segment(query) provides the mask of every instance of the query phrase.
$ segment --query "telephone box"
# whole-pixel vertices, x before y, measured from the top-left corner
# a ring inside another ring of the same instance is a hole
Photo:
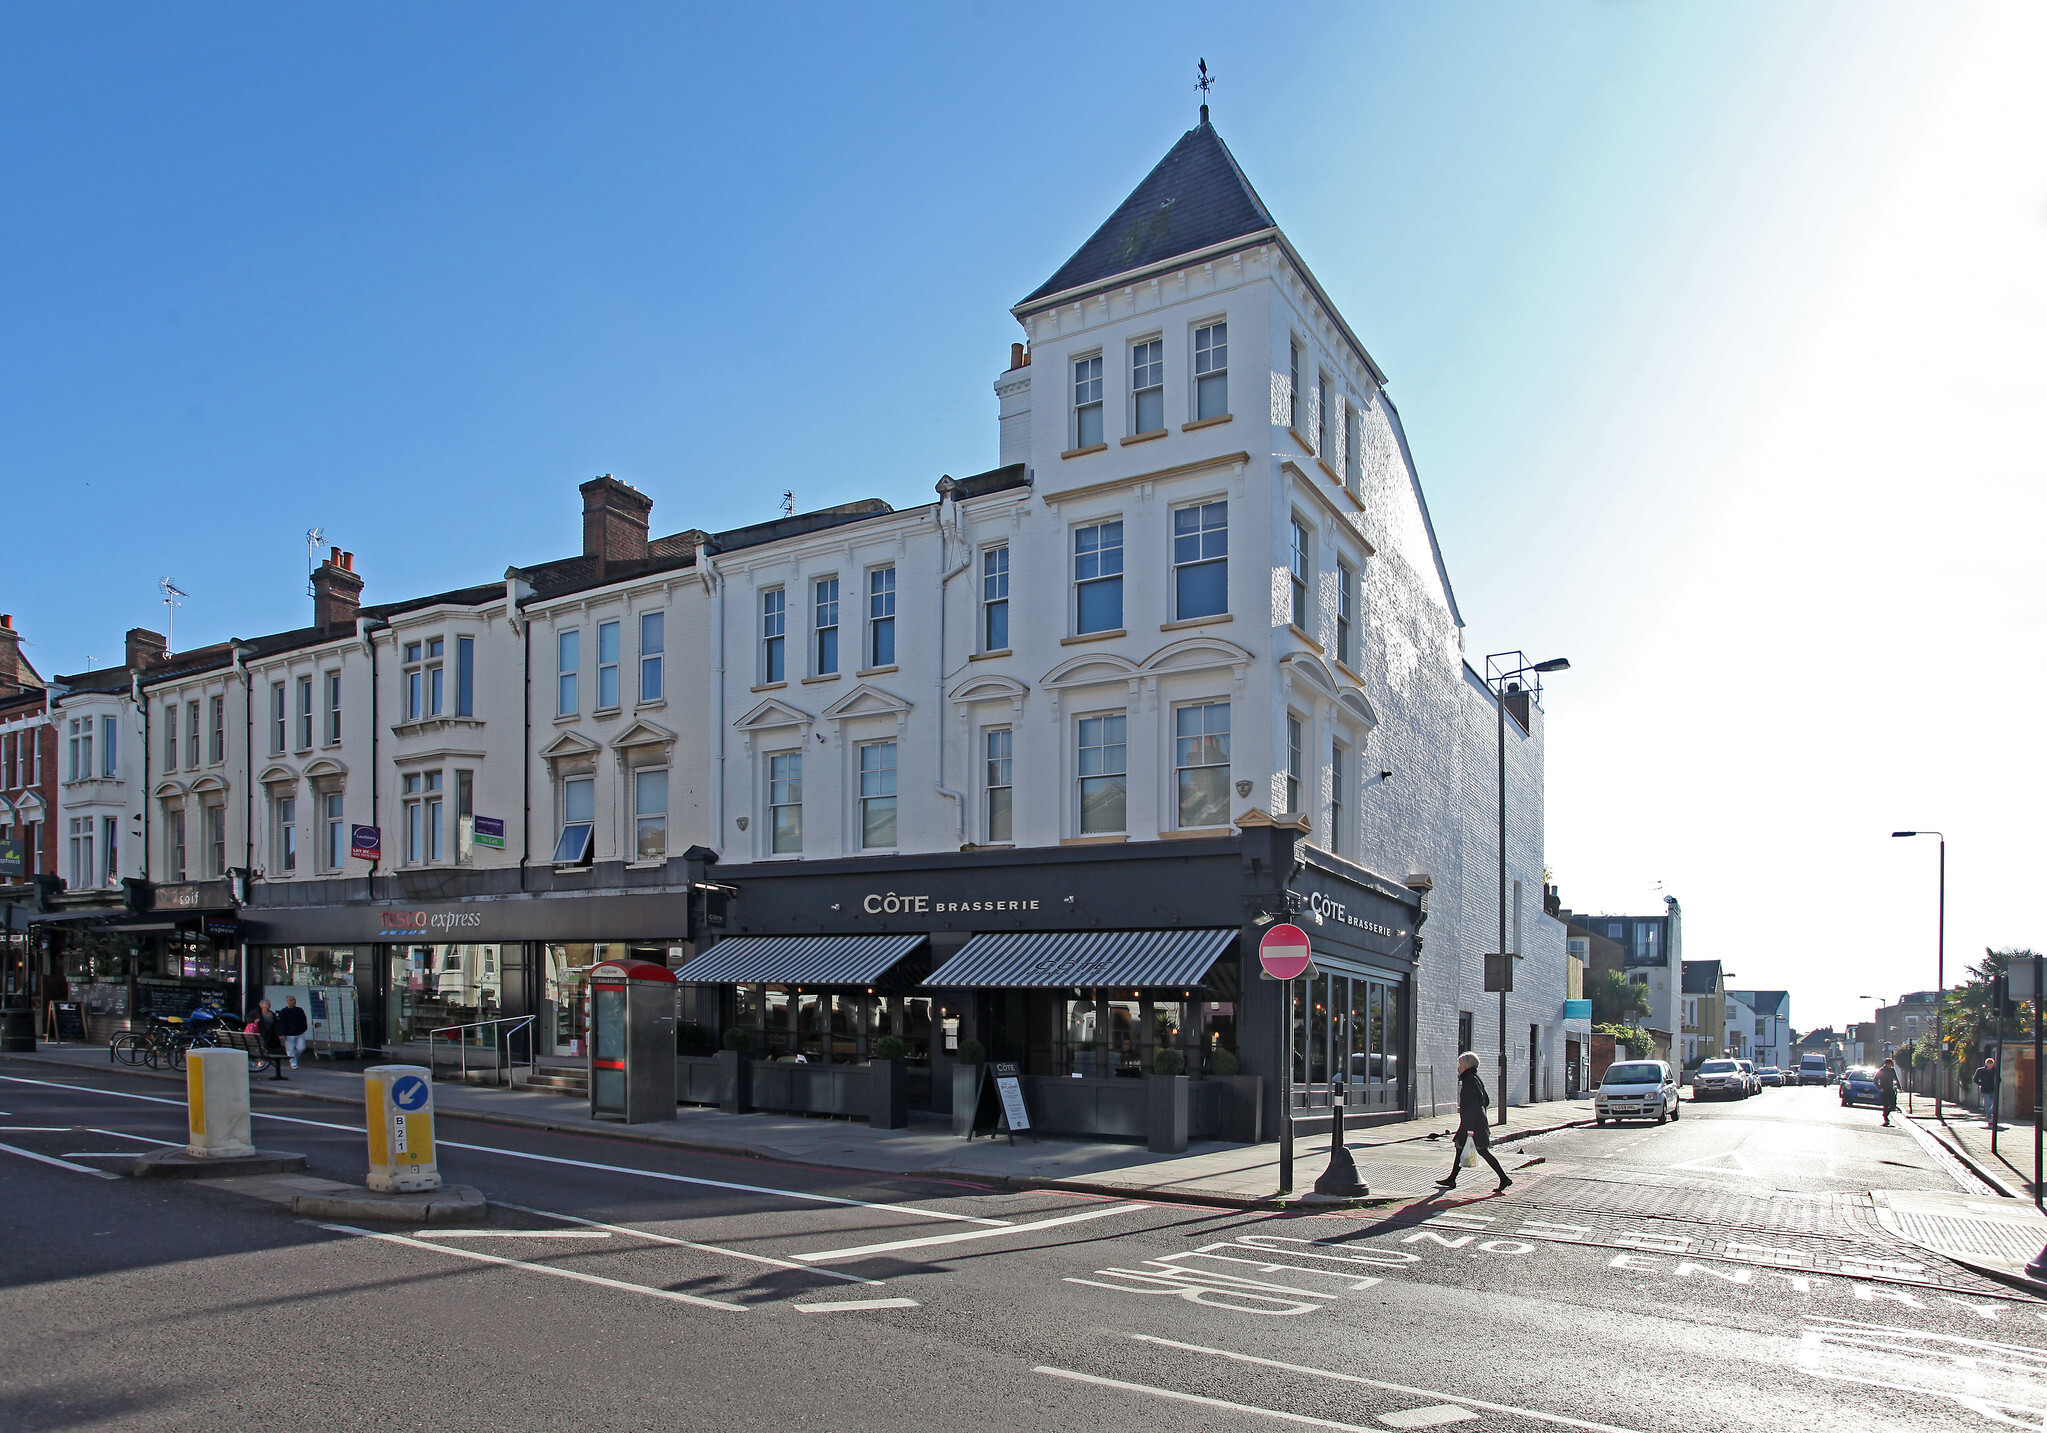
[[[628,960],[597,964],[588,973],[589,1047],[588,1063],[591,1117],[635,1123],[674,1119],[677,1113],[675,1019],[677,984],[675,974],[662,965],[645,961]]]

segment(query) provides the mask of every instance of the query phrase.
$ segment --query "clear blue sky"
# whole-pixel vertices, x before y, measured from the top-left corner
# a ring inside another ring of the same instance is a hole
[[[2013,175],[1994,159],[2038,110],[1989,110],[2024,13],[1852,5],[944,6],[789,9],[476,5],[0,8],[0,486],[5,486],[0,595],[45,674],[113,660],[125,627],[163,625],[157,578],[184,586],[179,647],[303,623],[306,528],[354,551],[372,602],[483,580],[578,545],[577,482],[608,471],[654,495],[657,530],[726,527],[771,516],[785,487],[805,509],[872,494],[902,504],[995,461],[993,380],[1017,331],[1005,310],[1065,258],[1194,119],[1194,58],[1216,70],[1215,120],[1268,204],[1393,380],[1471,632],[1471,650],[1568,651],[1578,669],[1555,684],[1549,848],[1567,900],[1583,909],[1651,906],[1659,880],[1687,902],[1693,955],[1723,955],[1747,984],[1794,987],[1798,1024],[1846,1018],[1845,984],[1911,989],[1930,933],[1917,910],[1884,907],[1924,864],[1871,831],[1966,818],[2008,872],[1985,882],[1950,948],[2044,938],[2007,888],[2037,878],[2038,837],[1985,793],[2018,729],[1956,730],[2015,699],[1994,668],[2041,635],[2039,591],[1924,508],[1929,471],[1898,456],[1967,428],[1984,450],[1955,483],[1971,520],[1997,530],[2038,499],[2000,462],[2038,412],[2028,385],[1951,316],[2037,291],[2040,166]],[[1911,260],[1958,244],[1898,220],[1937,206],[1980,250],[1960,279]],[[1913,153],[1943,126],[1994,157],[1967,192],[1927,197],[1966,165]],[[1836,422],[1869,429],[1852,396],[1878,397],[1888,433],[1844,489]],[[1920,314],[1916,337],[1842,327],[1874,301]],[[1796,388],[1845,366],[1814,351],[1827,334],[1867,370],[1852,384]],[[1886,233],[1910,272],[1851,282]],[[2012,354],[2038,349],[2038,325],[1998,335]],[[1926,760],[1945,741],[1971,760]]]

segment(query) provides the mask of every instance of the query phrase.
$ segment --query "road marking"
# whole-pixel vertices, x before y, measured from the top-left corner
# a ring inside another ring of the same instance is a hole
[[[76,1127],[69,1126],[65,1127],[15,1126],[0,1126],[0,1131],[15,1132],[69,1132]]]
[[[814,1268],[788,1260],[683,1239],[667,1235],[514,1204],[496,1200],[498,1207],[569,1222],[664,1244],[717,1254],[780,1268],[791,1269],[848,1282],[879,1286],[885,1281],[823,1268]]]
[[[1349,1433],[1368,1433],[1359,1426],[1316,1417],[1229,1401],[1196,1394],[1139,1384],[1048,1366],[1038,1366],[1032,1371],[1044,1375],[1176,1401],[1252,1414]]]
[[[2008,1426],[2038,1427],[2047,1405],[2047,1356],[2034,1348],[1829,1319],[1811,1320],[1801,1340],[1796,1366],[1815,1377],[1946,1398],[1990,1420]]]
[[[623,1173],[687,1184],[763,1194],[805,1201],[879,1210],[948,1221],[1009,1228],[1014,1221],[965,1215],[902,1204],[890,1204],[680,1175],[459,1142],[442,1139],[441,1146],[605,1172]],[[0,1080],[184,1108],[186,1101],[19,1077],[0,1075]],[[360,1127],[251,1110],[251,1117],[359,1134],[367,1133]]]
[[[133,1160],[136,1156],[136,1151],[93,1152],[85,1151],[66,1152],[63,1158],[71,1159],[84,1158],[116,1158]]]
[[[921,1248],[1013,1234],[1027,1234],[1038,1230],[1101,1218],[1120,1213],[1135,1211],[1149,1207],[1141,1204],[1118,1204],[1024,1224],[1014,1224],[998,1229],[977,1230],[797,1254],[796,1258],[807,1263],[854,1258],[912,1248]]]
[[[1759,1179],[1764,1177],[1753,1168],[1739,1150],[1729,1150],[1721,1153],[1666,1166],[1670,1169],[1683,1170],[1694,1170],[1711,1173],[1737,1175],[1744,1178]],[[1730,1161],[1735,1168],[1714,1167],[1721,1161]]]
[[[844,1301],[829,1303],[793,1304],[790,1306],[802,1312],[813,1313],[920,1307],[917,1300],[899,1297]]]
[[[436,1240],[440,1239],[509,1238],[609,1239],[613,1236],[608,1231],[588,1230],[435,1230],[423,1231],[420,1237]]]
[[[87,1132],[103,1134],[113,1138],[123,1138],[145,1143],[167,1147],[185,1147],[186,1141],[169,1141],[118,1131],[86,1127]]]
[[[1435,1406],[1377,1415],[1379,1421],[1391,1427],[1405,1429],[1437,1427],[1454,1422],[1475,1419],[1478,1415],[1467,1409],[1453,1405],[1435,1405]]]
[[[637,1284],[553,1266],[486,1254],[480,1251],[439,1245],[400,1235],[337,1224],[321,1223],[318,1227],[328,1230],[470,1260],[526,1270],[607,1288],[641,1294],[675,1302],[736,1312],[748,1311],[744,1306],[669,1290]]]
[[[0,1142],[0,1151],[15,1154],[31,1160],[105,1179],[120,1179],[120,1175],[69,1162],[65,1159],[42,1154]]]
[[[1227,1350],[1180,1342],[1150,1335],[1130,1334],[1130,1338],[1138,1341],[1331,1380],[1350,1383],[1427,1398],[1454,1400],[1461,1405],[1598,1433],[1639,1433],[1637,1430],[1533,1410],[1528,1408],[1474,1399],[1438,1390],[1430,1390],[1378,1380],[1356,1375],[1314,1368]]]

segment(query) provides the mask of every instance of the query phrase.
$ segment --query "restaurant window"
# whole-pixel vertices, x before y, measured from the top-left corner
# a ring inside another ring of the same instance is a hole
[[[994,845],[1013,841],[1012,732],[1009,728],[988,730],[984,735],[985,752],[984,781],[986,817],[986,840]]]
[[[287,707],[286,684],[282,682],[273,682],[270,687],[269,699],[270,705],[269,728],[270,750],[272,754],[282,754],[287,748]]]
[[[310,750],[313,744],[314,722],[314,678],[310,675],[303,675],[297,678],[297,750]]]
[[[666,856],[666,821],[668,806],[669,773],[666,768],[634,770],[633,776],[635,839],[635,858],[642,861],[659,860]]]
[[[297,865],[296,798],[292,795],[280,795],[273,800],[273,824],[275,839],[273,858],[277,870],[282,873],[295,872]]]
[[[786,591],[778,586],[762,593],[760,684],[782,683],[786,679],[785,660],[786,622]]]
[[[663,664],[665,649],[665,613],[660,610],[641,613],[639,620],[639,703],[649,703],[663,700],[664,686]]]
[[[868,665],[873,668],[892,666],[896,661],[896,615],[897,571],[893,565],[872,569],[868,574]]]
[[[1224,417],[1229,415],[1227,323],[1219,321],[1195,328],[1193,345],[1197,421]]]
[[[580,631],[572,628],[557,633],[557,716],[575,715],[579,710],[578,676],[580,667]]]
[[[1075,629],[1078,634],[1121,630],[1123,626],[1123,523],[1118,520],[1075,528],[1074,539]]]
[[[586,862],[591,859],[594,831],[594,778],[587,776],[565,778],[561,784],[561,827],[551,860],[557,865],[572,865]]]
[[[768,756],[768,798],[770,835],[769,850],[775,854],[800,853],[803,849],[803,778],[801,753],[782,753]]]
[[[472,636],[459,636],[456,640],[457,653],[456,662],[456,698],[455,715],[472,718],[475,714],[474,691],[475,642]]]
[[[602,711],[616,709],[620,704],[620,621],[600,622],[597,627],[597,686],[596,709]]]
[[[861,844],[864,848],[891,848],[897,844],[897,742],[887,741],[866,744],[859,748],[860,800],[862,825]]]
[[[1081,834],[1111,834],[1126,831],[1127,775],[1126,715],[1118,713],[1084,718],[1078,722],[1078,786]]]
[[[1173,566],[1174,620],[1183,621],[1222,614],[1228,612],[1228,540],[1227,501],[1219,500],[1175,509],[1173,513]]]
[[[342,735],[342,690],[341,671],[331,670],[325,673],[325,716],[324,741],[329,745],[339,743]]]
[[[1177,804],[1177,825],[1182,829],[1223,826],[1229,821],[1230,705],[1226,701],[1181,706],[1174,710],[1175,730],[1174,756]]]
[[[1006,543],[984,549],[982,553],[982,652],[994,652],[1009,649],[1009,617],[1010,549]]]
[[[815,579],[813,583],[813,627],[815,647],[815,674],[821,676],[836,675],[839,669],[840,589],[839,578],[834,576]]]

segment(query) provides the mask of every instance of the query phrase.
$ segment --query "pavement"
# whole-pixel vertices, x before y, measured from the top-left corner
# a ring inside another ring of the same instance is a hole
[[[1057,1139],[960,1139],[945,1116],[915,1116],[906,1130],[878,1130],[858,1121],[766,1114],[732,1115],[704,1107],[681,1106],[674,1121],[627,1126],[588,1117],[582,1097],[443,1081],[435,1084],[436,1110],[528,1129],[598,1134],[611,1138],[875,1174],[963,1177],[1014,1188],[1045,1188],[1236,1208],[1266,1208],[1306,1199],[1329,1157],[1327,1135],[1297,1140],[1294,1194],[1279,1196],[1279,1146],[1197,1142],[1183,1155],[1160,1157],[1130,1143]],[[1437,1197],[1435,1182],[1449,1169],[1448,1137],[1456,1122],[1447,1116],[1348,1132],[1345,1142],[1371,1194],[1353,1203],[1373,1208]],[[1592,1120],[1590,1100],[1510,1107],[1507,1126],[1494,1132],[1502,1163],[1513,1173],[1539,1162],[1518,1146],[1540,1134]],[[363,1106],[362,1066],[307,1062],[282,1082],[252,1075],[251,1090]],[[43,1043],[36,1054],[14,1057],[57,1066],[101,1071],[112,1068],[104,1046]],[[1488,1170],[1465,1173],[1464,1182],[1491,1187]],[[182,1075],[144,1070],[134,1072],[183,1085]]]
[[[1503,1197],[1481,1188],[1406,1209],[1239,1210],[833,1169],[628,1137],[620,1130],[548,1130],[440,1111],[442,1176],[486,1191],[491,1207],[474,1225],[398,1228],[293,1214],[283,1181],[362,1177],[361,1113],[258,1085],[251,1097],[257,1143],[304,1153],[308,1175],[212,1181],[122,1179],[137,1149],[179,1143],[185,1114],[163,1081],[107,1067],[0,1056],[0,1424],[30,1430],[245,1426],[253,1395],[335,1431],[430,1425],[440,1433],[548,1427],[565,1416],[590,1433],[681,1427],[772,1433],[938,1424],[995,1433],[1169,1422],[1186,1433],[1236,1433],[1288,1423],[1356,1433],[1379,1428],[1570,1429],[1601,1433],[1848,1427],[1931,1433],[2047,1426],[2047,1304],[1905,1242],[1879,1216],[1937,1213],[1957,1183],[1914,1134],[1808,1089],[1695,1108],[1674,1125],[1559,1129],[1522,1142],[1534,1164]]]

